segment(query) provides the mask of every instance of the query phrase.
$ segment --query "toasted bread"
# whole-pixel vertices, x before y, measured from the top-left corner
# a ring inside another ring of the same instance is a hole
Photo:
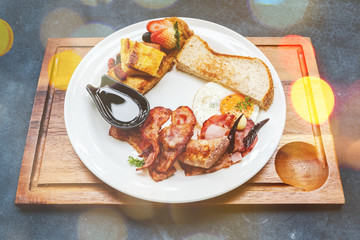
[[[178,156],[178,160],[188,165],[199,167],[207,169],[213,166],[216,161],[221,158],[226,151],[229,144],[229,139],[225,136],[224,137],[207,140],[203,139],[191,139],[187,145],[185,150]]]
[[[166,55],[162,60],[161,64],[155,77],[131,67],[125,66],[124,61],[127,59],[121,59],[122,63],[118,63],[125,67],[124,68],[123,71],[127,73],[127,78],[124,80],[122,80],[116,75],[113,67],[108,70],[108,75],[114,79],[123,83],[133,88],[143,94],[144,94],[153,88],[162,78],[166,73],[172,69],[174,65],[174,61],[176,57],[179,52],[180,51],[176,49],[165,51]],[[179,37],[180,43],[181,48],[185,43],[188,38],[193,35],[193,31],[189,28],[186,22],[176,17],[169,17],[171,18],[166,18],[174,24],[178,21],[178,27],[180,35]],[[128,55],[131,48],[131,44],[129,40],[125,40],[126,47],[122,50]],[[149,46],[151,44],[143,43]]]
[[[112,78],[125,84],[133,88],[139,92],[143,94],[144,94],[153,88],[162,78],[167,72],[171,70],[174,65],[174,60],[176,57],[177,52],[171,52],[164,57],[161,64],[156,77],[148,76],[141,76],[137,75],[129,76],[124,80],[119,79],[119,78],[115,73],[114,69],[116,68],[114,67],[109,69],[107,74]]]
[[[128,38],[122,38],[121,41],[120,55],[121,61],[121,69],[129,76],[149,76],[149,74],[138,70],[126,64],[127,63],[130,52],[130,51],[135,43],[135,41],[132,41]]]
[[[274,93],[274,89],[272,77],[269,69],[263,61],[257,58],[232,55],[218,53],[211,49],[206,42],[198,36],[194,35],[186,41],[186,42],[176,59],[176,68],[180,70],[196,76],[205,80],[219,83],[248,97],[255,101],[259,106],[265,110],[269,108],[273,101]]]
[[[161,52],[161,47],[157,44],[143,42],[141,43],[133,41],[128,38],[122,38],[121,41],[120,55],[121,61],[121,69],[129,76],[155,76],[156,74],[162,59],[165,53]],[[153,59],[157,59],[153,55],[158,55],[162,57],[155,65]],[[142,59],[143,56],[142,63],[138,61]],[[144,61],[146,63],[144,67],[143,65]],[[153,51],[156,54],[152,54]],[[147,59],[143,58],[147,56]]]
[[[163,59],[166,55],[165,53],[152,47],[146,45],[138,42],[135,42],[129,53],[128,60],[127,58],[126,65],[148,74],[152,76],[157,76],[158,71]]]

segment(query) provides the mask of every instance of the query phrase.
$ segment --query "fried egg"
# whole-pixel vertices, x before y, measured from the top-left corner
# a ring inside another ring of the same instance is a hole
[[[219,84],[212,82],[208,82],[199,88],[194,98],[192,108],[195,116],[199,124],[203,124],[207,119],[214,115],[225,114],[233,114],[237,116],[243,113],[246,117],[252,119],[255,123],[259,113],[259,106],[251,101],[249,98],[234,92],[226,88]]]

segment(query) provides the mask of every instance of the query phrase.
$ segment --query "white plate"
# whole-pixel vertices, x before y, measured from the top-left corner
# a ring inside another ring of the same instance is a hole
[[[230,167],[211,174],[187,177],[182,170],[178,170],[175,175],[161,182],[155,182],[145,171],[135,171],[135,167],[130,166],[127,159],[129,155],[137,156],[136,152],[128,143],[117,140],[108,135],[109,125],[100,115],[85,87],[89,82],[95,86],[100,86],[101,76],[107,72],[107,62],[110,57],[114,57],[120,50],[120,38],[126,38],[141,41],[141,36],[146,30],[146,23],[151,20],[141,22],[122,29],[110,35],[94,47],[82,60],[75,71],[68,87],[65,100],[65,122],[68,135],[77,154],[90,171],[103,181],[112,187],[122,192],[137,198],[156,202],[173,203],[183,203],[204,200],[226,193],[236,188],[248,180],[261,170],[273,154],[282,135],[285,123],[286,107],[284,92],[279,77],[271,64],[261,51],[246,39],[234,31],[214,23],[202,20],[187,18],[183,18],[194,32],[206,41],[216,51],[224,53],[242,55],[260,58],[268,65],[271,71],[275,87],[275,95],[273,104],[268,111],[260,111],[258,121],[269,117],[270,121],[259,131],[259,139],[254,149],[241,162]],[[151,107],[162,106],[174,109],[183,104],[191,107],[193,98],[198,88],[202,86],[205,82],[173,68],[147,95]]]

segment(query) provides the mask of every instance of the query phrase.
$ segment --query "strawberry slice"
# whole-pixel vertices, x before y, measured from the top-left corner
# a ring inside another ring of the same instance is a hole
[[[148,32],[152,33],[159,30],[168,28],[172,28],[173,26],[171,22],[169,20],[165,19],[161,19],[159,20],[155,20],[151,21],[147,24],[146,28]]]
[[[180,50],[180,37],[178,28],[178,24],[177,22],[170,28],[164,28],[156,31],[152,33],[151,34],[150,38],[151,42],[158,44],[163,48],[169,50],[174,49],[176,46],[177,50]]]
[[[165,28],[156,31],[151,34],[151,42],[159,44],[162,48],[170,50],[171,49],[175,48],[177,45],[177,39],[175,36],[176,31],[172,28]]]

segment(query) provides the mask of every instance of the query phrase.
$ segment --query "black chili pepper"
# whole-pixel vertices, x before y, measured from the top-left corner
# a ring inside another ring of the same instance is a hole
[[[237,128],[239,122],[243,115],[242,113],[234,123],[228,135],[228,139],[230,140],[227,150],[228,153],[232,153],[234,149],[235,143],[235,135]]]
[[[269,118],[268,118],[261,121],[254,126],[253,127],[249,132],[246,137],[245,137],[243,141],[244,143],[245,149],[246,149],[251,146],[251,145],[255,139],[260,128],[264,126],[269,120]]]

